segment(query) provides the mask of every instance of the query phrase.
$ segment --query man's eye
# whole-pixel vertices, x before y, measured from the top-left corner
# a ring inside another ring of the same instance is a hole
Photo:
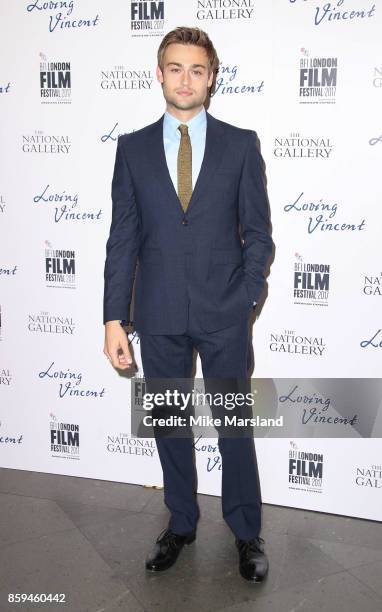
[[[170,70],[173,72],[177,72],[180,70],[178,68],[174,68]]]
[[[195,70],[194,73],[198,75],[201,75],[202,74],[201,71]]]

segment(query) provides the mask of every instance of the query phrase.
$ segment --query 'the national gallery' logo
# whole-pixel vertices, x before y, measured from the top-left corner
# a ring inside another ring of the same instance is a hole
[[[382,465],[373,464],[367,467],[356,467],[355,485],[369,488],[382,489]]]
[[[254,0],[197,0],[197,5],[196,18],[199,20],[239,20],[250,19],[254,17],[254,8],[255,4]]]
[[[25,153],[50,154],[69,154],[71,150],[71,142],[68,135],[56,134],[46,134],[41,130],[36,130],[31,134],[22,134],[22,151]]]
[[[318,136],[313,137],[309,136],[303,136],[297,132],[296,133],[292,132],[288,137],[274,137],[274,145],[273,154],[275,158],[304,159],[321,159],[328,160],[333,150],[333,144],[330,138],[326,137]]]
[[[322,357],[324,352],[326,349],[326,344],[322,337],[308,336],[296,333],[295,330],[286,330],[281,333],[270,332],[269,350],[273,352],[286,353],[293,355],[315,356]]]
[[[374,296],[382,296],[382,272],[379,272],[379,274],[368,274],[363,276],[363,293],[369,296],[373,295]]]
[[[153,82],[153,75],[150,69],[131,68],[123,65],[116,65],[109,69],[102,70],[101,75],[100,86],[102,90],[115,91],[131,91],[150,90]]]

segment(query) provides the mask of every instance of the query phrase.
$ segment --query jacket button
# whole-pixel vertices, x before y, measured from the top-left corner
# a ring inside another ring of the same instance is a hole
[[[182,225],[184,225],[184,226],[188,225],[188,220],[187,219],[183,219],[182,221]]]

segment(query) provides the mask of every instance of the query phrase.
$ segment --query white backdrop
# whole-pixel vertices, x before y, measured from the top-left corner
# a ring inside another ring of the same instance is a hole
[[[161,471],[154,440],[137,440],[130,436],[130,380],[112,368],[103,354],[102,296],[105,249],[111,218],[110,190],[117,136],[157,120],[164,110],[164,101],[155,74],[157,48],[163,35],[178,25],[200,26],[211,36],[221,60],[217,90],[209,110],[215,117],[258,132],[266,165],[276,253],[268,281],[268,296],[254,323],[255,382],[260,384],[263,409],[275,414],[285,409],[293,425],[285,438],[262,437],[255,440],[264,502],[382,520],[380,373],[382,362],[382,271],[380,250],[382,126],[380,116],[382,89],[382,5],[364,0],[312,1],[296,0],[218,0],[146,2],[86,0],[59,2],[0,2],[0,105],[2,122],[0,181],[0,465],[5,467],[160,486]],[[215,439],[196,441],[200,493],[220,493],[220,459]],[[328,406],[322,414],[356,416],[356,424],[328,428],[324,421],[304,420],[304,408],[317,399]],[[283,378],[306,402],[279,402]],[[130,337],[139,368],[136,376],[142,376],[138,337]],[[300,477],[299,467],[318,469],[319,478]]]

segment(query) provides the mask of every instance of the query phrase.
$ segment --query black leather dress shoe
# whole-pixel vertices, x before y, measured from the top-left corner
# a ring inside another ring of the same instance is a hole
[[[264,541],[261,537],[257,537],[248,541],[247,541],[236,538],[236,543],[239,553],[239,571],[244,579],[254,582],[260,582],[264,579],[268,572],[269,564],[267,557],[264,551]]]
[[[153,551],[146,561],[146,569],[153,571],[160,571],[165,570],[172,566],[176,561],[179,554],[184,545],[192,544],[196,537],[196,532],[195,530],[187,534],[182,535],[173,533],[170,529],[166,528],[157,538]]]

